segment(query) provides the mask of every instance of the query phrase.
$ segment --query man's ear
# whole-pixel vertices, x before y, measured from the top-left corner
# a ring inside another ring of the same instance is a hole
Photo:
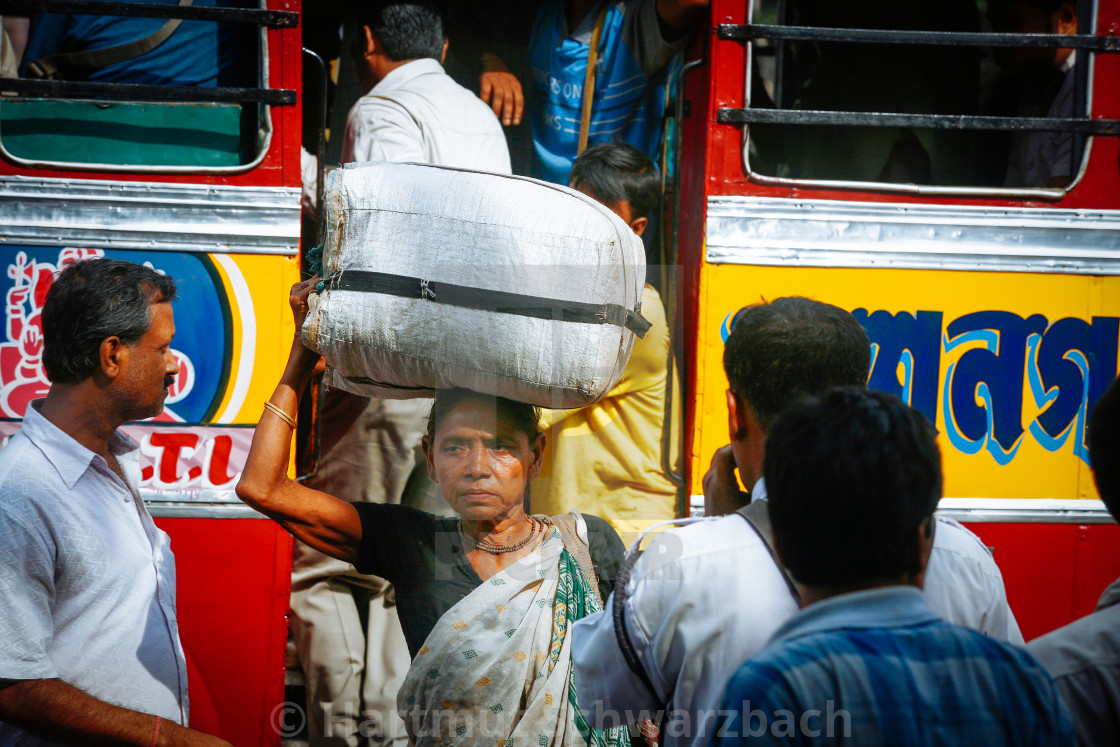
[[[421,446],[425,459],[428,475],[432,482],[438,484],[437,476],[435,471],[432,450],[432,445],[429,436],[423,435],[421,442]]]
[[[924,589],[924,583],[936,531],[936,518],[930,515],[919,525],[917,538],[919,557],[919,572],[911,579],[910,584]]]
[[[364,51],[363,57],[382,52],[380,40],[372,30],[370,26],[367,25],[362,27],[365,40]]]
[[[441,65],[445,64],[447,52],[449,47],[449,40],[445,39],[442,47],[440,61]]]
[[[629,225],[635,234],[640,237],[644,232],[648,224],[648,218],[644,217],[640,217],[631,221]]]
[[[547,439],[547,434],[541,433],[538,437],[536,442],[532,450],[533,456],[529,471],[528,477],[531,479],[538,477],[541,471],[543,463],[543,455]]]
[[[114,379],[120,375],[123,366],[127,363],[129,355],[128,346],[122,342],[116,335],[103,339],[99,348],[99,360],[101,373],[110,379]]]
[[[745,405],[732,390],[726,389],[726,400],[728,415],[729,438],[731,442],[738,441],[745,437],[747,427],[746,420]]]

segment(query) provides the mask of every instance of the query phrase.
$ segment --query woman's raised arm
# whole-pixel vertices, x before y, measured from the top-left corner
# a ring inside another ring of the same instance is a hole
[[[249,454],[236,491],[241,500],[278,522],[299,540],[326,554],[351,563],[357,562],[362,536],[359,514],[353,505],[328,494],[305,487],[288,477],[291,444],[300,396],[322,364],[320,356],[302,344],[299,333],[308,310],[307,298],[314,289],[317,278],[293,285],[289,299],[296,325],[292,349],[284,372],[257,425]]]

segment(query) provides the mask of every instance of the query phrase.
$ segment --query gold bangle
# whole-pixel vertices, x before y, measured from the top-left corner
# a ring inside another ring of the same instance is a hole
[[[282,420],[294,430],[297,426],[296,420],[280,408],[269,401],[265,401],[264,404],[265,409],[273,413]]]

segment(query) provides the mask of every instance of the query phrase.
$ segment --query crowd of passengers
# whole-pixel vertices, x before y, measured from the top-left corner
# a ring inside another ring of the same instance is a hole
[[[555,412],[464,390],[441,391],[433,400],[376,400],[328,390],[319,404],[323,450],[314,476],[298,483],[286,475],[299,401],[323,363],[296,338],[283,377],[263,413],[237,493],[296,536],[291,630],[307,681],[308,732],[312,744],[700,744],[748,741],[883,744],[1091,744],[1120,744],[1120,586],[1109,587],[1096,613],[1025,647],[991,552],[967,528],[934,515],[943,479],[931,424],[900,400],[866,389],[871,349],[860,323],[840,308],[806,298],[744,299],[724,349],[730,443],[717,452],[704,482],[707,519],[658,533],[640,555],[623,552],[640,531],[675,514],[675,491],[662,450],[670,344],[662,299],[648,283],[641,304],[652,330],[638,342],[621,381],[596,405]],[[175,621],[172,554],[138,498],[138,453],[118,426],[159,412],[175,365],[169,354],[175,280],[127,263],[98,259],[68,267],[51,290],[44,313],[44,363],[54,385],[0,456],[0,686],[0,743],[221,744],[187,728],[186,668]],[[506,44],[470,12],[422,2],[359,2],[347,47],[364,94],[348,109],[339,162],[410,161],[499,173],[524,172],[567,185],[608,206],[639,236],[655,230],[663,180],[656,165],[673,63],[707,17],[707,0],[547,0],[527,14],[522,3],[495,3],[490,21],[529,45]],[[1114,383],[1089,422],[1090,450],[1100,493],[1115,517],[1120,506],[1118,385]],[[1050,134],[1018,139],[1009,167],[1033,186],[1063,186],[1072,138]],[[159,32],[164,20],[122,28],[48,13],[30,23],[65,29],[66,44],[126,44]],[[1074,33],[1073,3],[991,3],[1005,29]],[[448,75],[448,17],[460,28],[478,83],[465,87]],[[1073,54],[1050,49],[1039,65],[1057,70],[1051,117],[1071,98]],[[329,4],[305,10],[305,35],[340,33]],[[297,331],[316,283],[309,278],[290,291]],[[113,64],[142,70],[150,51]],[[111,512],[74,504],[78,499],[113,503]],[[176,30],[153,50],[175,52]],[[75,52],[59,42],[41,60]]]

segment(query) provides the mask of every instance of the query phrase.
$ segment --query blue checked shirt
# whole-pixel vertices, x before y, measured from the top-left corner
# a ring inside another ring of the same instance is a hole
[[[944,621],[928,610],[917,587],[896,586],[847,594],[810,605],[780,627],[764,650],[737,669],[725,692],[711,744],[845,744],[897,746],[946,745],[1021,746],[1034,745],[1075,746],[1072,721],[1049,676],[1025,650]]]

